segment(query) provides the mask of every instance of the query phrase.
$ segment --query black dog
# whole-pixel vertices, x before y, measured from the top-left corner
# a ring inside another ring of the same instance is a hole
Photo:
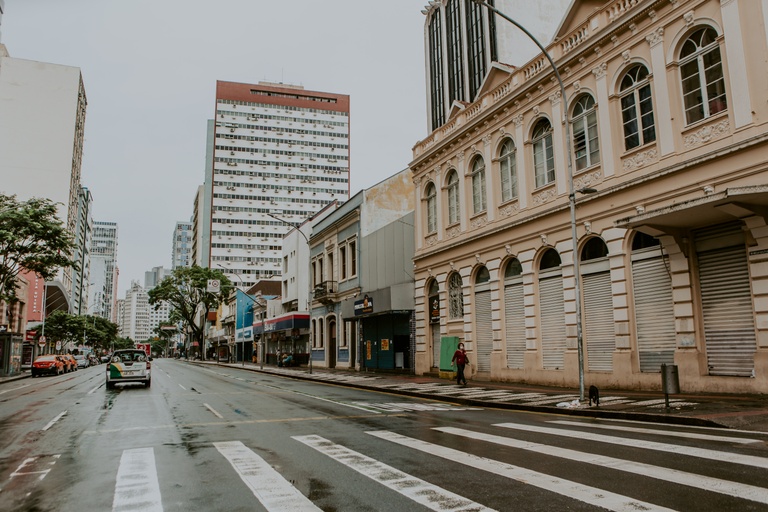
[[[591,385],[589,389],[589,405],[591,406],[593,401],[594,401],[595,405],[599,407],[599,390],[596,386],[592,385]]]

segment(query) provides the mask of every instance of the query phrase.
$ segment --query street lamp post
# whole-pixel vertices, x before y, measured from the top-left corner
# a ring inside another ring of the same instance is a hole
[[[583,351],[583,338],[582,327],[578,243],[575,209],[576,193],[593,193],[594,189],[583,188],[576,190],[574,186],[570,134],[568,101],[564,84],[557,67],[552,57],[543,45],[524,27],[516,21],[483,0],[472,0],[473,2],[486,8],[515,26],[523,32],[532,40],[545,56],[552,67],[554,74],[559,86],[564,108],[565,134],[567,158],[567,168],[569,187],[569,197],[571,232],[574,267],[574,286],[577,344],[579,381],[579,393],[580,401],[584,402],[584,374]]]
[[[307,312],[309,313],[311,322],[311,307],[312,283],[312,270],[311,247],[308,237],[301,231],[300,227],[277,216],[271,213],[267,213],[268,216],[296,230],[304,239],[307,245],[308,267],[307,279],[308,281]],[[308,330],[309,360],[309,373],[312,374],[313,370],[312,345],[311,323]]]

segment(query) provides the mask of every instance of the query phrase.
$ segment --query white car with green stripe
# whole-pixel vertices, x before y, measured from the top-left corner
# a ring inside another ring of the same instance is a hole
[[[111,356],[107,365],[106,382],[107,389],[113,389],[117,383],[129,383],[134,382],[143,383],[146,387],[150,387],[151,383],[151,359],[143,350],[135,349],[116,350]]]

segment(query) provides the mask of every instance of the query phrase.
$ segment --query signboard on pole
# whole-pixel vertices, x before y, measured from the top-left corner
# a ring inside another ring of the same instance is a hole
[[[47,340],[45,336],[44,335],[39,338],[38,343],[39,347],[45,347]]]
[[[207,286],[206,291],[209,293],[219,293],[221,288],[220,281],[221,280],[215,279],[209,279],[211,280],[207,280]]]

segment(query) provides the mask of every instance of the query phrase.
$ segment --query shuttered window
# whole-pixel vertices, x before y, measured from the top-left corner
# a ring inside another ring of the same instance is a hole
[[[607,260],[583,265],[583,273],[584,319],[584,334],[586,342],[587,366],[589,371],[612,371],[613,354],[615,349],[615,336],[612,294],[610,274],[607,270],[608,264]],[[595,273],[590,270],[600,270]]]
[[[564,369],[564,354],[566,347],[566,337],[563,288],[562,278],[559,269],[556,273],[547,277],[542,274],[539,282],[541,335],[543,369]]]
[[[662,364],[673,364],[676,345],[676,335],[671,277],[665,259],[660,256],[660,249],[654,248],[645,251],[633,252],[632,271],[635,325],[640,372],[660,372]]]
[[[475,332],[476,336],[476,358],[477,370],[483,372],[490,372],[491,368],[490,360],[493,347],[493,335],[491,315],[491,294],[490,290],[476,292],[475,296],[476,328]]]

